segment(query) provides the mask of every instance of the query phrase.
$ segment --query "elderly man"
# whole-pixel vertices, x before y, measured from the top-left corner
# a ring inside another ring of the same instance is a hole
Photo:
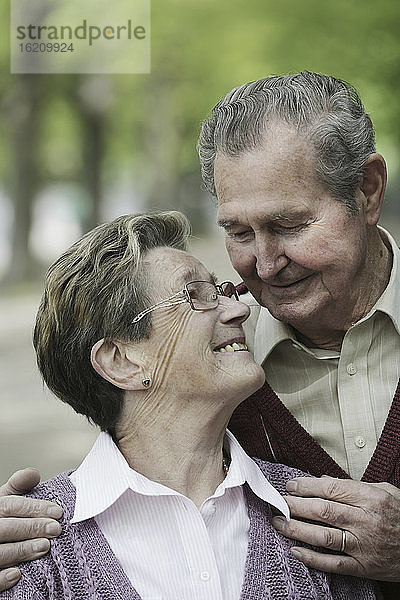
[[[249,335],[256,358],[264,367],[268,383],[237,410],[230,426],[250,453],[273,461],[284,462],[312,473],[319,478],[292,480],[288,485],[292,518],[287,524],[277,517],[274,525],[284,534],[325,549],[324,553],[298,548],[293,551],[303,563],[326,571],[365,576],[382,581],[385,598],[400,597],[400,481],[400,323],[398,250],[390,234],[377,226],[385,190],[386,174],[384,158],[375,152],[373,127],[354,88],[340,80],[307,72],[283,77],[271,77],[236,88],[218,103],[200,131],[199,150],[205,186],[218,197],[218,221],[226,233],[226,246],[233,265],[243,280],[242,291],[249,291],[260,305],[254,312]],[[8,515],[23,516],[31,514],[24,500],[9,495],[1,499]],[[18,548],[22,559],[35,556],[27,541],[20,546],[6,546],[0,565],[12,565]],[[4,542],[28,537],[29,524],[21,520],[18,533],[14,535],[3,524],[1,538]],[[10,484],[28,490],[35,473],[17,474],[2,494],[10,494]],[[30,537],[42,537],[42,520]],[[311,524],[297,518],[321,522]]]

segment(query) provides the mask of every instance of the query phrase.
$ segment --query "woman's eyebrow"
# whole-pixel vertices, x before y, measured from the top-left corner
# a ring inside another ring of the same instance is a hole
[[[208,278],[204,279],[204,275],[199,275],[199,271],[195,268],[186,269],[178,279],[178,284],[183,286],[192,281],[209,281],[214,284],[218,283],[217,282],[217,277],[214,272],[210,272]]]
[[[182,285],[183,286],[187,284],[187,283],[191,281],[198,280],[199,278],[199,274],[197,269],[195,268],[188,268],[179,276],[178,281],[178,285]]]
[[[215,286],[218,282],[218,279],[216,275],[212,270],[210,273],[210,276],[213,284],[214,282]]]

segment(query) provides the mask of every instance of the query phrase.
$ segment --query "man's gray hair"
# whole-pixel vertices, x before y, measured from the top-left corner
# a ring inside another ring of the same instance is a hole
[[[344,204],[351,213],[358,212],[355,196],[356,188],[364,173],[365,160],[375,151],[375,141],[373,125],[355,88],[341,79],[305,71],[301,73],[282,76],[272,76],[234,88],[214,107],[210,116],[203,122],[198,143],[203,181],[210,194],[216,195],[214,176],[214,161],[218,150],[232,157],[260,146],[268,129],[268,122],[278,118],[293,126],[313,144],[316,157],[316,175],[327,188],[333,197]]]

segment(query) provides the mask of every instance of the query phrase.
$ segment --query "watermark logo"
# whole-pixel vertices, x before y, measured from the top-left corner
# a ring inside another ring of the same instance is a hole
[[[11,0],[10,42],[11,46],[11,73],[150,73],[150,0]]]

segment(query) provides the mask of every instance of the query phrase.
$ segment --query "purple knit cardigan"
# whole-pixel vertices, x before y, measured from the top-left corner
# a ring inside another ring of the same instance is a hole
[[[45,498],[56,502],[64,508],[63,533],[59,538],[52,540],[50,554],[31,563],[21,564],[22,579],[14,588],[0,594],[3,600],[140,600],[140,596],[132,586],[93,518],[77,524],[70,524],[75,504],[75,489],[68,477],[68,473],[64,473],[35,488],[32,497]],[[245,484],[245,496],[247,501],[250,523],[249,540],[244,579],[240,600],[373,600],[378,598],[371,583],[362,579],[325,574],[306,567],[293,556],[288,549],[295,543],[286,539],[273,529],[270,522],[272,516],[270,506],[261,500]],[[285,493],[285,484],[288,479],[302,474],[298,471],[281,465],[257,461],[263,472],[281,493]]]

